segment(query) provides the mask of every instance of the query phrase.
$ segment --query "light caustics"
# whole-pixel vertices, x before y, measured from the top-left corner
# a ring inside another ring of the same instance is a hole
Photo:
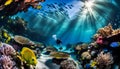
[[[92,15],[90,16],[94,15],[93,8],[94,4],[95,6],[94,2],[96,1],[92,0],[88,1],[90,0],[84,2],[84,4],[83,9],[82,7],[83,12],[82,10],[82,15],[88,16],[87,15],[87,14]]]
[[[75,15],[70,18],[72,19],[66,18],[65,14],[53,13],[48,13],[50,12],[45,13],[48,15],[44,15],[44,13],[46,12],[40,12],[39,10],[40,14],[38,15],[37,13],[36,17],[34,14],[38,11],[32,9],[31,9],[27,12],[22,14],[18,14],[18,16],[20,16],[27,20],[29,24],[29,28],[34,29],[34,31],[35,31],[41,35],[39,36],[43,36],[46,38],[42,39],[39,39],[50,43],[52,43],[52,39],[51,38],[53,34],[55,34],[63,40],[64,44],[70,43],[74,43],[77,42],[82,41],[86,42],[90,40],[89,38],[92,36],[92,32],[93,33],[99,28],[103,26],[107,22],[105,22],[108,17],[110,17],[111,11],[113,11],[113,8],[110,7],[111,4],[112,6],[111,2],[106,2],[106,0],[85,0],[84,2],[81,0],[82,1],[77,2],[79,1],[73,3],[74,7],[73,6],[73,10],[67,10],[71,13],[75,12],[73,11],[78,11],[74,14]],[[29,15],[29,17],[27,17],[25,16]],[[69,16],[71,15],[70,13]],[[58,12],[60,12],[59,10]],[[43,15],[41,15],[42,13]]]

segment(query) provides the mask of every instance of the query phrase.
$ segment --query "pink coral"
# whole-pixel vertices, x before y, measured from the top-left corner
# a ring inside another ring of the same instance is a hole
[[[15,54],[15,50],[12,46],[5,43],[2,43],[2,46],[0,48],[0,53],[3,55],[8,55],[6,56],[10,55],[14,55]]]
[[[104,37],[100,36],[99,36],[96,41],[96,43],[101,44],[103,44],[103,42],[102,38]]]
[[[11,60],[8,56],[2,55],[0,59],[0,64],[2,65],[2,69],[12,69],[14,65],[14,62],[12,61]]]

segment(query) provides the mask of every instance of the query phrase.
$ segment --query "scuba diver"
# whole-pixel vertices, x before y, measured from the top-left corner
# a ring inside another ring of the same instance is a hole
[[[57,45],[60,46],[59,49],[62,50],[63,48],[61,46],[62,42],[61,40],[57,38],[57,35],[54,35],[52,36],[54,40],[55,40]]]

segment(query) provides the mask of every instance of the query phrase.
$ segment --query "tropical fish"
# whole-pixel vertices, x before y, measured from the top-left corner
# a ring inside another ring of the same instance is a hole
[[[86,64],[86,69],[90,69],[90,64]]]
[[[90,64],[91,67],[93,67],[98,63],[96,61],[92,61]]]
[[[116,48],[114,47],[119,47],[120,46],[120,42],[112,42],[110,45],[110,46]]]
[[[39,4],[36,8],[37,10],[38,8],[38,10],[42,8],[41,4],[40,6]]]
[[[27,64],[32,65],[36,65],[37,64],[37,60],[34,52],[30,49],[26,47],[23,47],[21,52],[20,52],[22,60],[26,61]]]
[[[7,0],[4,5],[6,6],[11,4],[13,1],[14,0]]]

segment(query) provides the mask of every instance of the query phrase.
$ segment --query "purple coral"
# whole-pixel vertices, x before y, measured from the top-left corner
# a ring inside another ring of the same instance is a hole
[[[2,68],[3,69],[12,69],[15,63],[12,61],[11,60],[8,56],[2,55],[0,59],[0,64]]]
[[[5,43],[2,43],[2,46],[0,48],[0,53],[3,55],[8,55],[6,56],[10,55],[14,55],[15,54],[15,50],[12,46]]]

